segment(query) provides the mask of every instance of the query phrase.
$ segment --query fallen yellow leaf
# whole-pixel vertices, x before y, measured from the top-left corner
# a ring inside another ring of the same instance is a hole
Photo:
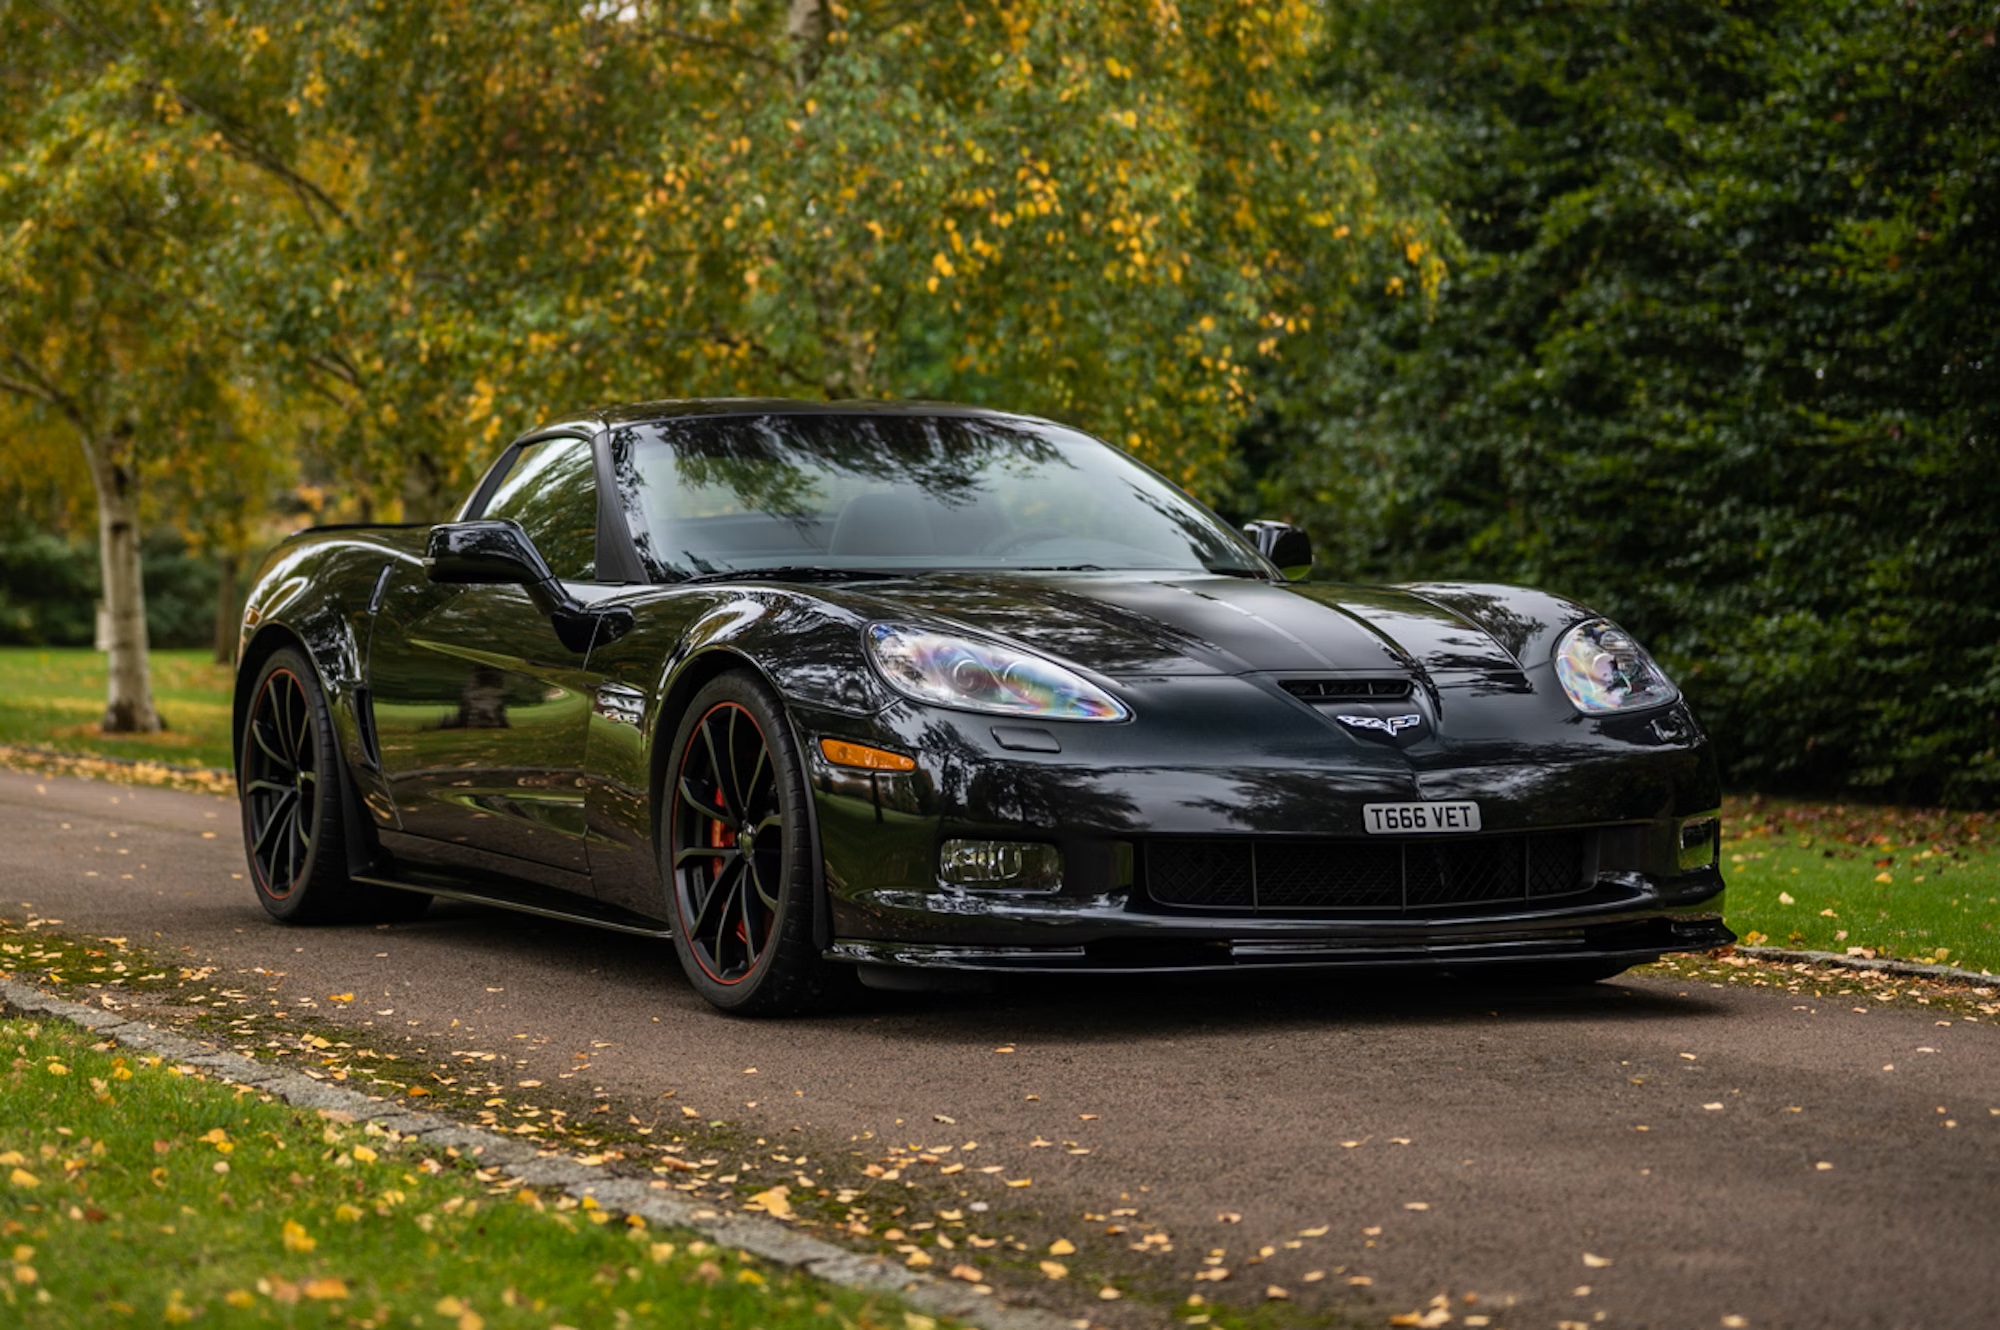
[[[1064,1238],[1059,1238],[1051,1243],[1048,1249],[1050,1255],[1060,1256],[1073,1254],[1076,1250],[1075,1244]]]
[[[1044,1260],[1039,1263],[1039,1267],[1046,1277],[1053,1280],[1058,1280],[1066,1278],[1069,1268],[1063,1263],[1051,1260]]]
[[[323,1277],[306,1282],[302,1287],[303,1294],[308,1298],[318,1300],[335,1300],[344,1299],[349,1296],[348,1288],[343,1279],[335,1277]]]
[[[301,1224],[294,1220],[286,1219],[283,1224],[282,1233],[283,1246],[288,1251],[299,1253],[311,1252],[317,1246],[316,1241]]]
[[[792,1212],[788,1199],[789,1187],[781,1185],[755,1194],[750,1198],[746,1208],[760,1208],[767,1214],[780,1219],[791,1218]]]

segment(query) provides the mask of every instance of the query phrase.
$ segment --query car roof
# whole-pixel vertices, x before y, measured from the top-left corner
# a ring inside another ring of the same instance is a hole
[[[1016,413],[946,402],[845,400],[841,401],[817,401],[779,398],[713,398],[650,401],[607,406],[587,414],[607,427],[668,419],[699,417],[783,415],[922,416],[975,417],[997,419],[1036,419]]]

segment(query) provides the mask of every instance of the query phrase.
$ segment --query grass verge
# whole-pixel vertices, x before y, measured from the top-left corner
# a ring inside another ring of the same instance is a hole
[[[99,728],[106,697],[106,659],[101,652],[79,648],[0,648],[0,744],[36,745],[64,752],[225,769],[231,765],[230,745],[232,670],[201,650],[155,650],[150,655],[155,706],[171,728],[153,735],[106,735]]]
[[[1760,943],[1943,963],[2000,973],[2000,851],[1993,814],[1752,799],[1735,801],[1725,808],[1722,852],[1729,922],[1751,946]]]
[[[0,1283],[1,1320],[27,1327],[202,1323],[492,1326],[611,1325],[631,1320],[662,1325],[903,1327],[913,1321],[894,1300],[857,1294],[716,1247],[690,1234],[650,1231],[637,1218],[617,1221],[587,1202],[489,1186],[443,1153],[393,1143],[380,1132],[192,1076],[158,1058],[129,1055],[61,1021],[0,1020],[0,1254],[8,1257]]]
[[[669,1086],[644,1100],[613,1098],[590,1084],[587,1054],[545,1080],[505,1042],[483,1052],[455,1037],[436,1047],[433,1036],[332,1019],[314,997],[288,990],[283,973],[189,964],[121,939],[63,936],[60,920],[0,918],[0,974],[384,1099],[445,1116],[667,1187],[685,1199],[777,1214],[805,1231],[977,1289],[1006,1289],[1010,1301],[1056,1308],[1111,1328],[1181,1324],[1218,1330],[1305,1330],[1381,1321],[1354,1308],[1269,1300],[1264,1281],[1190,1282],[1199,1251],[1182,1250],[1143,1212],[1145,1187],[1128,1196],[1112,1182],[1100,1209],[1049,1214],[1019,1171],[988,1166],[974,1144],[956,1139],[946,1122],[897,1122],[897,1139],[827,1137],[799,1124],[767,1136],[695,1106]],[[1293,1286],[1302,1298],[1320,1282],[1352,1296],[1348,1251],[1328,1251],[1321,1271]],[[1339,1248],[1342,1241],[1322,1224],[1293,1245]],[[351,993],[325,999],[344,1014]],[[917,1321],[892,1330],[923,1330]]]

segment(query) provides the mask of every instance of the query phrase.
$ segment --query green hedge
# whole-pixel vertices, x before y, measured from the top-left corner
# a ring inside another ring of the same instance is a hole
[[[20,533],[0,540],[0,645],[91,646],[95,630],[95,606],[101,583],[96,546],[68,541],[45,533]],[[150,644],[161,648],[203,647],[211,644],[220,576],[214,562],[191,555],[180,538],[170,533],[154,533],[142,541],[142,571],[147,597],[147,619]]]
[[[1613,0],[1573,5],[1397,0],[1343,8],[1327,63],[1329,89],[1427,122],[1440,146],[1432,184],[1450,201],[1464,246],[1436,310],[1385,297],[1367,317],[1337,329],[1328,372],[1292,387],[1293,406],[1250,441],[1261,506],[1302,518],[1338,576],[1475,576],[1537,583],[1599,605],[1647,640],[1689,691],[1739,785],[1853,790],[1990,805],[2000,793],[2000,449],[2000,72],[1994,3],[1891,5],[1853,0]]]

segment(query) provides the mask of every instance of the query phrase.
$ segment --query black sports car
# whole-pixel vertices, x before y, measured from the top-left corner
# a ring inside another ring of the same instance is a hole
[[[1574,602],[1492,584],[1365,586],[1287,580],[1311,564],[1304,533],[1275,522],[1235,530],[1121,452],[1047,420],[954,406],[728,401],[631,405],[532,432],[507,447],[453,522],[433,527],[328,527],[301,533],[273,551],[248,598],[234,708],[244,835],[258,899],[285,921],[414,915],[433,895],[474,900],[671,939],[695,988],[728,1011],[779,1012],[808,1006],[843,965],[891,988],[965,972],[1420,965],[1593,980],[1665,953],[1724,945],[1716,767],[1706,737],[1673,685],[1629,635]]]

